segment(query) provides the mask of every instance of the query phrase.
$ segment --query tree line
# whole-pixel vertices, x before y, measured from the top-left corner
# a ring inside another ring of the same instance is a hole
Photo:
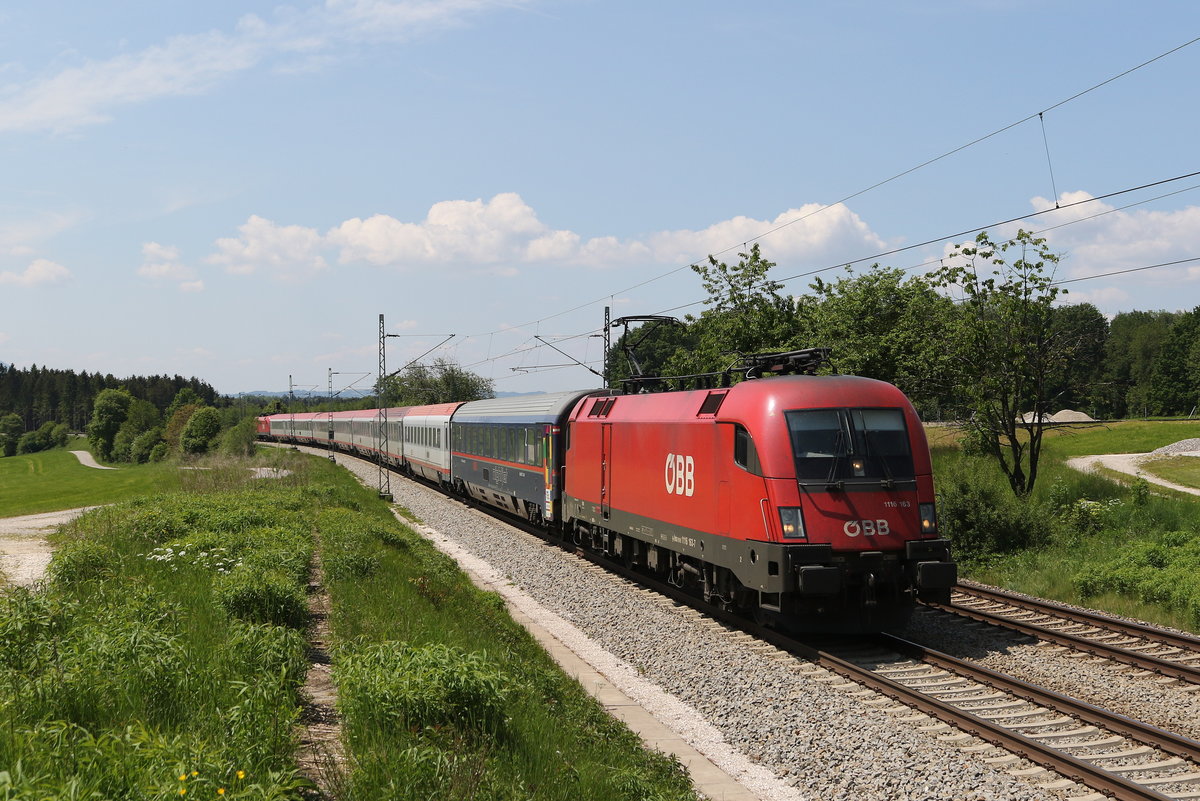
[[[804,295],[790,296],[768,275],[774,263],[764,258],[757,243],[730,265],[713,258],[692,267],[708,294],[705,311],[671,325],[656,323],[623,333],[608,354],[606,378],[611,386],[675,389],[697,386],[697,374],[710,386],[723,373],[738,381],[736,366],[745,355],[830,347],[832,371],[889,381],[906,393],[926,421],[959,421],[967,429],[969,446],[994,458],[1017,496],[1028,496],[1036,483],[1043,430],[1051,414],[1068,408],[1098,419],[1193,415],[1200,403],[1200,306],[1188,312],[1135,311],[1118,314],[1110,322],[1092,303],[1066,304],[1054,274],[1059,258],[1043,240],[1021,230],[1014,239],[993,241],[986,232],[954,250],[939,268],[921,276],[879,265],[830,280],[817,277]],[[629,381],[639,369],[640,381]]]
[[[1200,306],[1188,311],[1123,311],[1110,320],[1090,303],[1066,304],[1050,278],[1055,255],[1025,233],[1011,243],[993,243],[985,234],[982,242],[959,251],[977,264],[920,275],[878,265],[829,280],[817,277],[804,295],[789,296],[768,275],[774,263],[765,259],[756,244],[733,265],[713,259],[693,267],[709,295],[703,313],[685,317],[678,325],[662,326],[643,338],[636,330],[618,338],[609,353],[607,375],[610,386],[618,386],[633,373],[624,346],[638,340],[637,359],[646,375],[664,377],[666,386],[683,387],[687,382],[673,377],[721,371],[736,363],[738,355],[830,346],[836,371],[885,380],[904,390],[927,421],[960,420],[973,414],[974,375],[967,368],[988,341],[965,342],[963,325],[972,317],[980,324],[999,311],[999,299],[1008,297],[1028,316],[1026,333],[1039,341],[1038,350],[1061,361],[1037,399],[1023,389],[1018,414],[1032,411],[1035,400],[1043,401],[1047,415],[1065,408],[1082,411],[1097,419],[1189,415],[1200,405]],[[986,268],[1005,269],[994,262],[1003,246],[1036,249],[1043,265],[1038,283],[1028,274],[1002,292]],[[964,279],[975,285],[961,297]]]
[[[187,387],[206,405],[216,405],[220,396],[213,387],[200,379],[161,375],[116,378],[110,374],[80,372],[36,366],[22,368],[0,362],[0,414],[16,414],[21,420],[24,431],[37,430],[48,422],[60,423],[77,432],[83,431],[91,420],[95,398],[105,389],[125,389],[134,397],[148,402],[161,412],[165,411],[182,388]]]

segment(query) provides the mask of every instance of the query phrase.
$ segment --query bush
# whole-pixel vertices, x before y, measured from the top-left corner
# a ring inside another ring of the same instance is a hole
[[[129,461],[136,463],[145,463],[153,460],[153,455],[156,448],[161,444],[164,455],[166,448],[163,438],[163,431],[160,426],[139,434],[132,442],[129,449]]]
[[[232,456],[252,456],[256,450],[257,436],[257,420],[252,417],[247,417],[225,431],[221,438],[220,451],[225,454]]]
[[[163,461],[166,457],[168,453],[168,445],[164,442],[158,442],[151,450],[149,456],[149,462],[156,463]]]
[[[984,477],[994,472],[989,464],[987,470],[982,469],[976,459],[963,459],[939,477],[937,486],[938,520],[940,530],[954,542],[956,555],[966,561],[978,560],[997,553],[1009,553],[1048,542],[1052,537],[1055,526],[1053,516],[1030,500],[1016,497],[1007,486],[997,481],[989,483]]]
[[[112,574],[119,558],[115,551],[108,545],[95,540],[83,539],[68,542],[61,546],[54,555],[47,570],[53,580],[67,584],[74,584],[108,577]]]
[[[220,417],[216,409],[212,407],[200,407],[189,419],[181,434],[180,443],[182,452],[190,454],[202,454],[208,452],[214,439],[220,431]]]
[[[67,427],[63,424],[50,421],[43,424],[38,430],[22,434],[17,442],[16,452],[24,454],[38,452],[65,445],[69,439],[69,433]]]

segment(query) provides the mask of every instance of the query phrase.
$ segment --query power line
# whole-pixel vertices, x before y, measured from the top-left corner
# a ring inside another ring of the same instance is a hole
[[[737,248],[762,239],[778,231],[810,218],[829,209],[847,202],[988,140],[1074,101],[1190,46],[1200,41],[1200,37],[1196,37],[1074,94],[1047,107],[1001,127],[993,131],[852,193],[836,201],[781,224],[768,229],[757,235],[707,255],[720,256]],[[557,318],[600,302],[605,298],[635,290],[692,267],[693,263],[682,265],[633,285],[553,314],[512,327],[521,329]],[[467,336],[466,340],[503,332],[503,329]],[[892,255],[892,251],[881,255]]]
[[[764,282],[786,283],[838,268],[869,261],[876,261],[884,257],[951,240],[981,231],[1031,219],[1051,213],[1070,209],[1190,178],[1200,176],[1200,170],[1177,176],[1155,181],[1066,204],[1055,208],[1038,211],[966,230],[868,256],[819,268]],[[1099,217],[1195,189],[1200,185],[1194,185],[1078,219],[1041,229],[1035,233],[1053,230],[1095,219]],[[470,367],[532,352],[543,346],[528,344],[535,338],[530,338],[505,353],[465,365]],[[1192,258],[1176,262],[1170,262],[1063,281],[1054,283],[1070,283],[1189,262]],[[657,311],[656,314],[666,314],[705,304],[705,298]],[[556,341],[563,342],[588,337],[595,333],[595,328],[586,331],[561,337]],[[934,264],[939,260],[930,260],[900,269],[909,270]]]

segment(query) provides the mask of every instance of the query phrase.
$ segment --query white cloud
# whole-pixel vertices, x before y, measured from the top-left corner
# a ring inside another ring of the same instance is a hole
[[[30,255],[34,250],[30,244],[46,240],[78,223],[83,216],[76,212],[47,212],[30,219],[20,220],[9,220],[0,225],[0,251],[16,256]]]
[[[1120,211],[1101,201],[1055,212],[1040,225],[1052,249],[1067,254],[1059,273],[1059,278],[1078,278],[1194,257],[1200,254],[1200,207],[1193,206],[1172,210],[1131,209]],[[1185,266],[1158,268],[1102,280],[1112,283],[1131,281],[1149,284],[1165,284],[1200,279],[1200,273]],[[1060,203],[1076,202],[1092,198],[1085,192],[1063,193]],[[1051,208],[1054,204],[1040,197],[1031,201],[1035,209]],[[1072,294],[1078,296],[1085,287],[1072,284]],[[1057,227],[1066,221],[1074,224]]]
[[[64,132],[107,121],[118,108],[165,97],[203,93],[239,74],[274,58],[281,73],[320,69],[334,59],[327,51],[364,41],[385,42],[401,41],[430,28],[460,24],[467,16],[493,8],[520,5],[506,0],[328,0],[325,4],[298,11],[282,7],[272,22],[249,14],[238,21],[231,32],[214,31],[176,36],[135,53],[124,53],[108,59],[95,59],[0,91],[0,131],[43,131]]]
[[[138,274],[153,281],[160,282],[168,281],[177,283],[178,289],[183,292],[193,293],[204,291],[204,282],[197,279],[194,270],[183,263],[178,248],[162,245],[156,242],[147,242],[142,246],[143,264],[138,270]]]
[[[740,216],[702,229],[656,232],[642,239],[622,240],[608,235],[584,240],[577,232],[552,229],[515,193],[501,193],[488,200],[454,200],[435,203],[421,222],[406,222],[384,214],[346,220],[321,235],[316,229],[298,226],[281,226],[254,215],[240,230],[240,237],[217,240],[218,253],[208,259],[232,272],[246,274],[264,267],[281,276],[296,276],[322,269],[328,260],[344,264],[361,263],[403,269],[427,265],[451,265],[508,278],[520,274],[519,265],[626,266],[632,264],[684,264],[774,231],[762,241],[771,259],[797,259],[820,265],[856,257],[886,246],[859,217],[844,206],[808,205],[763,221]]]
[[[282,278],[297,277],[324,269],[327,264],[320,252],[324,245],[321,235],[314,229],[294,225],[282,226],[253,214],[246,223],[239,227],[240,237],[218,239],[216,243],[218,252],[209,257],[208,262],[225,267],[228,272],[236,274],[249,274],[263,268]]]
[[[28,266],[23,272],[19,273],[8,271],[0,273],[0,285],[13,285],[27,287],[43,284],[61,283],[72,275],[68,269],[54,262],[44,259],[37,259]]]

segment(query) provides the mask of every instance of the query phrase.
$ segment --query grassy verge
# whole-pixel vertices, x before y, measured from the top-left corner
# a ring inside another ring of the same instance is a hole
[[[178,467],[166,463],[122,466],[119,470],[100,470],[83,466],[67,449],[54,449],[37,453],[0,458],[0,517],[29,514],[117,502],[144,495],[168,491],[180,488]]]
[[[307,613],[304,590],[312,548],[311,521],[321,500],[296,482],[250,482],[244,469],[236,482],[206,494],[176,493],[122,503],[89,513],[59,533],[45,589],[37,593],[18,590],[0,598],[0,797],[11,799],[78,798],[165,799],[186,797],[252,799],[298,798],[303,785],[293,759],[299,685],[307,669],[302,632]]]
[[[1046,442],[1036,492],[1026,502],[1013,497],[995,464],[984,458],[966,456],[954,445],[944,444],[934,449],[940,520],[955,542],[963,576],[1041,596],[1085,605],[1200,632],[1200,502],[1193,496],[1161,490],[1129,476],[1117,481],[1103,474],[1084,474],[1065,466],[1065,458],[1080,455],[1146,451],[1197,435],[1200,423],[1138,421],[1057,432]]]
[[[1189,456],[1177,456],[1169,458],[1147,461],[1141,465],[1143,470],[1160,478],[1185,486],[1196,488],[1200,488],[1200,458]]]
[[[326,580],[333,602],[334,670],[352,763],[343,797],[349,799],[604,799],[694,799],[687,776],[676,762],[642,748],[637,737],[606,714],[575,681],[566,677],[525,630],[511,620],[499,596],[477,590],[449,559],[392,517],[370,493],[360,488],[335,508],[327,508],[318,518]]]

